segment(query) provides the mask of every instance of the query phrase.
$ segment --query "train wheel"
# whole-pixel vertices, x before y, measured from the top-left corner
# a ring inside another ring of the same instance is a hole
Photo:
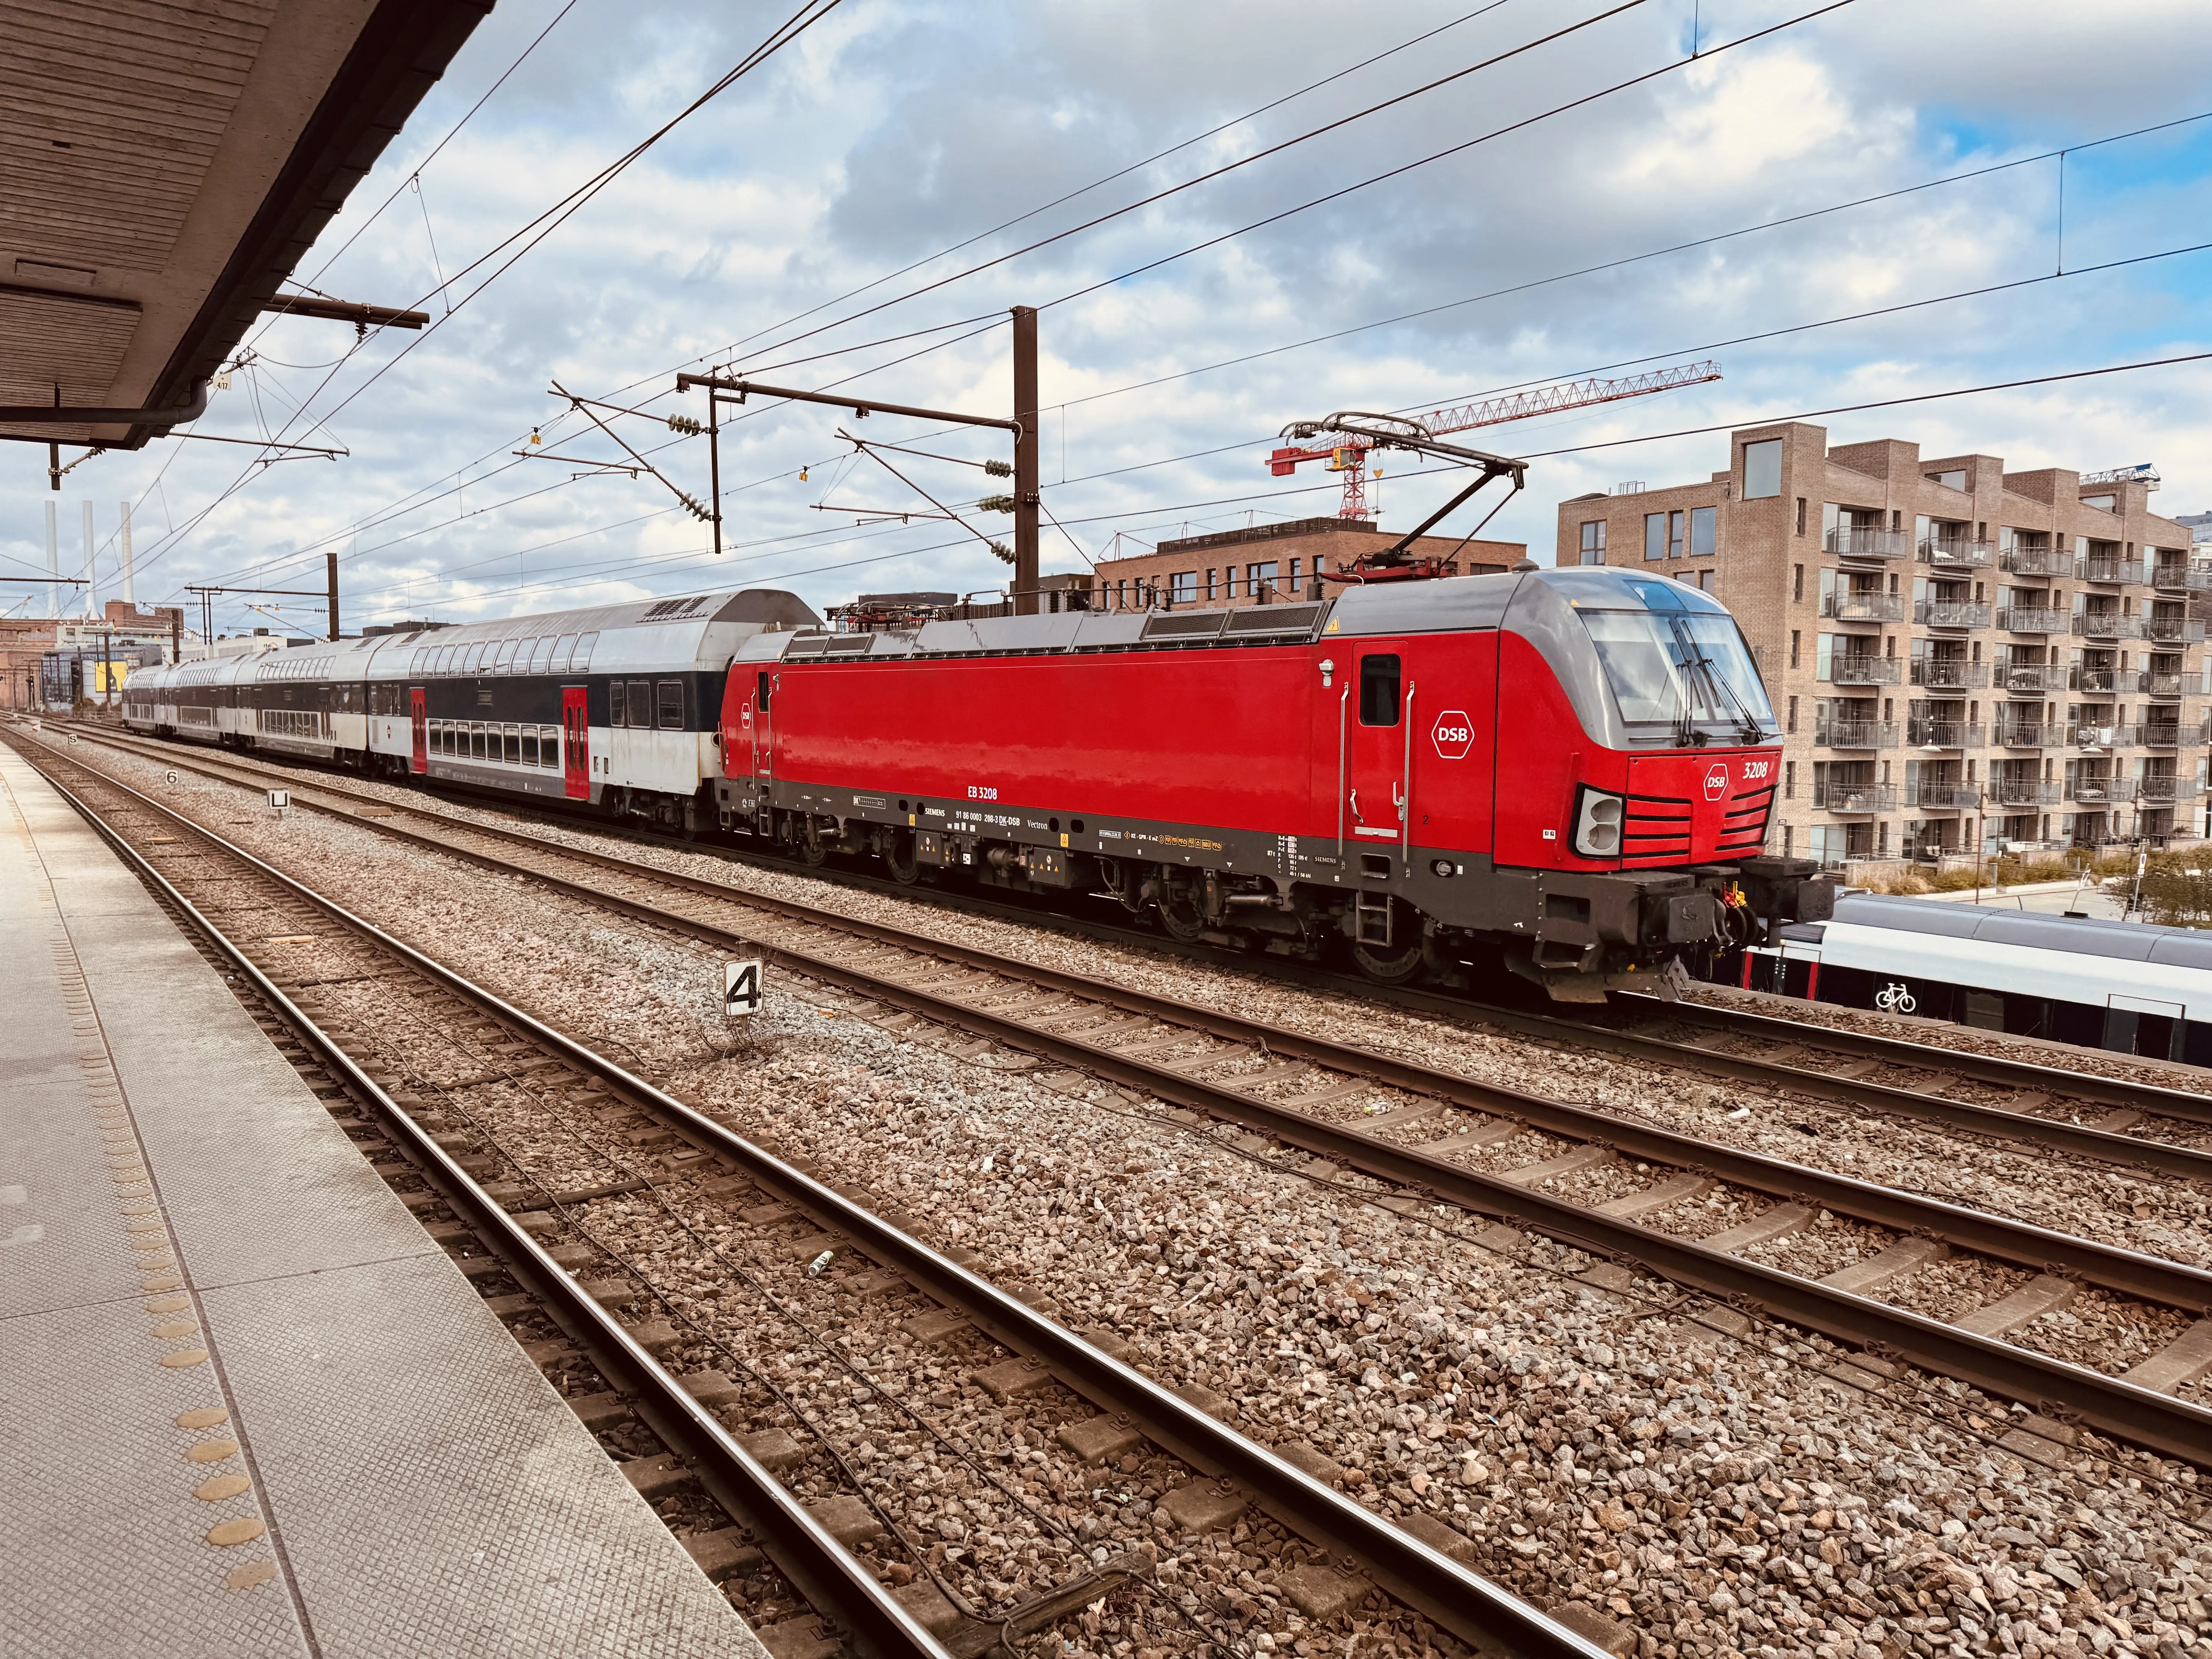
[[[1170,935],[1179,941],[1190,942],[1197,940],[1206,928],[1204,919],[1187,894],[1177,894],[1163,900],[1157,907],[1164,928]]]
[[[902,884],[915,884],[919,880],[921,871],[915,836],[910,831],[895,832],[885,856],[885,863],[893,879]]]
[[[1425,966],[1422,944],[1417,941],[1394,952],[1388,948],[1354,943],[1350,949],[1354,963],[1363,975],[1382,985],[1400,985],[1413,978]]]

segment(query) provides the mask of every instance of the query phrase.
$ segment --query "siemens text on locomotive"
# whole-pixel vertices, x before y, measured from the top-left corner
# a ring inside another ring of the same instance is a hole
[[[1827,916],[1834,892],[1808,862],[1761,855],[1780,769],[1778,732],[1749,650],[1720,605],[1683,584],[1607,568],[1537,569],[1352,587],[1329,599],[1234,609],[1008,617],[831,632],[793,595],[761,589],[422,630],[142,671],[126,688],[124,720],[137,730],[533,797],[685,835],[768,842],[814,864],[836,854],[875,860],[902,884],[955,873],[1000,890],[1107,895],[1174,934],[1312,957],[1340,951],[1384,982],[1498,961],[1564,1000],[1596,1000],[1613,988],[1668,988],[1674,963],[1764,940],[1778,923]]]

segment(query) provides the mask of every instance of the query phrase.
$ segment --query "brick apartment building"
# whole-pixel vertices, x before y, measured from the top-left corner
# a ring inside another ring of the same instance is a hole
[[[131,664],[171,659],[181,640],[183,611],[179,606],[141,606],[125,600],[108,600],[99,617],[0,618],[0,707],[27,708],[39,705],[41,663],[55,653],[76,653],[95,664],[106,653],[116,660]]]
[[[1162,542],[1148,555],[1098,562],[1096,572],[1099,608],[1107,610],[1224,608],[1314,597],[1321,571],[1347,568],[1358,556],[1389,548],[1397,538],[1365,520],[1330,517],[1302,520]],[[1419,538],[1410,550],[1417,556],[1445,558],[1454,574],[1502,572],[1526,555],[1525,544],[1432,536]]]
[[[1992,455],[1923,458],[1916,444],[1891,440],[1828,447],[1825,428],[1792,422],[1734,432],[1727,469],[1694,483],[1582,496],[1559,506],[1557,561],[1654,570],[1711,591],[1735,614],[1754,650],[1785,735],[1783,795],[1767,848],[1830,863],[1955,858],[2002,847],[2043,849],[2192,838],[2203,834],[2205,761],[2204,605],[2212,579],[2186,526],[2151,514],[2142,479],[2097,483],[2059,467],[2011,473]]]

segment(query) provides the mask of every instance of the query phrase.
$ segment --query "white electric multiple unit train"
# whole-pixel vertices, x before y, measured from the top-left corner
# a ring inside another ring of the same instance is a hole
[[[1745,951],[1741,973],[1745,986],[1845,1006],[1883,1009],[2097,1048],[2212,1066],[2212,934],[2197,930],[1866,893],[1844,893],[1829,921],[1784,925],[1774,945]]]
[[[126,683],[122,722],[133,730],[229,747],[303,757],[374,774],[424,776],[486,788],[575,800],[678,831],[702,829],[702,785],[722,775],[720,722],[727,666],[742,642],[759,634],[818,625],[818,617],[796,596],[769,589],[616,605],[341,641],[259,654],[138,670]]]

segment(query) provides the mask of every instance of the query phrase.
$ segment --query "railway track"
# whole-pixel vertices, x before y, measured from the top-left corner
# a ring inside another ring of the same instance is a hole
[[[2202,1180],[2212,1172],[2212,1150],[2188,1140],[2211,1141],[2212,1094],[1802,1022],[1703,1003],[1626,999],[1600,1016],[1553,1015],[1420,988],[1383,988],[1356,976],[1271,957],[1266,969],[1271,979],[1507,1035],[1603,1052],[1822,1101],[2122,1167]],[[958,912],[1072,933],[1158,954],[1247,969],[1251,958],[1213,945],[1181,943],[1156,933],[964,893],[958,897],[826,865],[806,874],[905,902],[938,903]],[[73,729],[124,749],[206,768],[210,752],[80,724]],[[660,847],[669,842],[615,826],[554,814],[532,815],[549,823]],[[301,769],[226,754],[220,765],[295,784]],[[324,780],[323,769],[307,768],[318,789],[334,799],[383,806],[386,798]],[[703,842],[698,851],[791,874],[790,861]],[[511,799],[463,803],[530,814]],[[1962,1097],[1960,1091],[2003,1096],[1997,1101]]]
[[[37,749],[26,755],[244,986],[243,994],[340,1116],[396,1185],[423,1184],[407,1199],[569,1395],[572,1407],[605,1436],[641,1425],[653,1442],[617,1445],[635,1485],[697,1528],[686,1543],[709,1571],[778,1574],[756,1599],[786,1614],[799,1601],[861,1656],[981,1656],[1010,1638],[1042,1631],[1146,1570],[1141,1559],[1115,1557],[1022,1603],[978,1616],[893,1526],[913,1576],[908,1595],[895,1594],[851,1542],[872,1532],[848,1493],[807,1503],[767,1466],[790,1461],[788,1437],[733,1433],[715,1413],[743,1403],[744,1389],[713,1369],[678,1375],[661,1356],[703,1352],[674,1298],[613,1243],[592,1206],[641,1189],[683,1188],[752,1215],[771,1208],[822,1229],[801,1238],[806,1253],[856,1251],[890,1271],[854,1280],[862,1297],[908,1285],[940,1306],[937,1335],[972,1326],[1011,1356],[978,1376],[994,1398],[1018,1399],[1055,1381],[1098,1409],[1072,1437],[1106,1456],[1146,1439],[1194,1472],[1176,1516],[1231,1518],[1253,1501],[1322,1552],[1282,1575],[1326,1609],[1355,1606],[1370,1580],[1479,1652],[1595,1659],[1597,1650],[1442,1553],[1466,1540],[1403,1532],[1116,1358],[1110,1334],[1090,1341],[867,1208],[857,1189],[828,1187],[801,1166],[744,1139],[207,829],[78,760]],[[538,1159],[501,1137],[477,1091],[516,1085],[619,1138],[623,1120],[649,1121],[630,1146],[678,1146],[659,1180],[619,1156],[596,1184],[556,1186],[534,1170]],[[398,1023],[445,1054],[444,1080],[416,1053],[404,1060],[341,1006],[347,988],[372,985],[379,1011],[404,1004]],[[768,1628],[778,1659],[836,1649],[786,1624]],[[322,958],[303,972],[306,945]]]
[[[419,829],[382,817],[363,821],[380,833],[546,884],[573,896],[726,949],[757,951],[818,982],[842,987],[885,1017],[923,1018],[1131,1089],[1249,1134],[1252,1155],[1321,1180],[1367,1177],[1395,1190],[1346,1189],[1396,1208],[1438,1200],[1538,1231],[1613,1261],[1638,1261],[1674,1283],[1922,1366],[2160,1452],[2212,1468],[2212,1412],[2173,1395],[2212,1365],[2212,1322],[2201,1318],[2118,1377],[2002,1339],[2069,1300],[2084,1283],[2200,1316],[2212,1303],[2212,1273],[1660,1129],[1610,1115],[1092,981],[528,836],[410,806]],[[2024,1267],[2033,1278],[1951,1325],[1877,1299],[1876,1292],[1954,1248]],[[1815,1281],[1738,1254],[1806,1226],[1824,1208],[1883,1230],[1883,1246]],[[1644,1223],[1718,1182],[1777,1200],[1738,1226],[1698,1243]],[[1651,1181],[1594,1205],[1550,1194],[1544,1183],[1625,1158],[1653,1166]],[[1494,1173],[1468,1168],[1455,1158],[1537,1131],[1567,1150]],[[163,750],[155,752],[213,776],[265,770]],[[315,782],[311,793],[391,811],[385,799]],[[2205,1154],[2170,1146],[2176,1172],[2202,1176]],[[1385,1110],[1355,1113],[1386,1090]],[[2147,1143],[2093,1129],[2136,1149]],[[1399,1136],[1446,1130],[1421,1143]],[[616,891],[611,875],[643,891]]]

